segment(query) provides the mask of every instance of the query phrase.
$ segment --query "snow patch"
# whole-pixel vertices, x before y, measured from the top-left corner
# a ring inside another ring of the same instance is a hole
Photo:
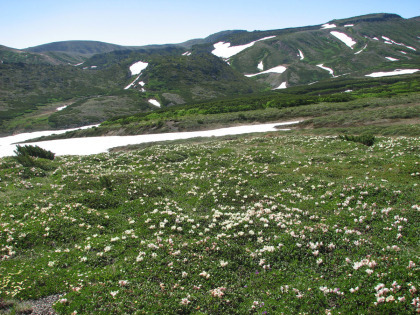
[[[283,82],[276,88],[274,89],[286,89],[287,87],[287,82]]]
[[[373,40],[379,41],[380,40],[376,37],[373,37]]]
[[[355,25],[353,24],[346,24],[348,25],[344,25],[344,27],[352,27]]]
[[[398,61],[400,60],[392,57],[385,57],[387,60],[392,61]]]
[[[404,51],[401,51],[399,52],[405,55],[408,54]]]
[[[367,43],[361,50],[355,53],[355,55],[359,54],[367,48]]]
[[[412,74],[416,72],[420,71],[420,69],[396,69],[396,70],[388,72],[377,72],[366,75],[364,76],[375,77],[379,77],[392,76],[408,74]]]
[[[81,63],[76,64],[73,66],[79,66],[83,64],[85,62],[81,62]]]
[[[186,52],[181,55],[186,56],[190,56],[192,53],[189,51]]]
[[[147,68],[148,64],[148,63],[140,61],[138,61],[130,66],[131,75],[137,75],[141,73],[142,71],[143,70]]]
[[[155,106],[160,107],[161,107],[161,105],[157,100],[153,99],[149,99],[148,102]]]
[[[396,42],[393,40],[387,37],[383,36],[381,37],[385,40],[387,40],[383,43],[388,44],[394,44],[396,45],[405,47],[412,50],[416,51],[416,48],[410,46],[404,45],[406,44]]]
[[[338,27],[334,24],[330,24],[326,23],[327,24],[323,24],[321,27],[321,29],[328,29],[334,28]]]
[[[67,105],[59,107],[55,110],[58,111],[60,111],[66,108],[67,107],[69,106]]]
[[[227,135],[244,134],[258,132],[275,132],[289,130],[288,128],[279,129],[278,126],[286,126],[299,123],[301,121],[292,121],[290,122],[280,122],[267,124],[249,125],[230,127],[212,130],[187,132],[166,133],[156,134],[147,134],[131,136],[115,136],[95,137],[77,138],[54,140],[32,143],[30,144],[39,146],[47,150],[50,150],[58,156],[65,155],[85,155],[96,154],[106,152],[111,148],[121,146],[144,143],[201,137],[223,136]],[[26,139],[24,137],[18,140],[19,136],[13,136],[4,138],[0,138],[0,157],[11,156],[16,147],[13,143],[26,140],[39,136],[39,132],[38,134]],[[40,132],[50,134],[58,131]],[[61,133],[70,130],[62,130]]]
[[[262,71],[263,70],[264,70],[263,60],[262,62],[261,60],[257,67],[258,69]]]
[[[248,48],[253,46],[256,42],[262,41],[276,37],[274,36],[268,36],[244,45],[233,46],[232,47],[230,43],[226,42],[220,42],[216,43],[213,45],[215,49],[211,52],[215,55],[219,57],[227,59],[235,55]]]
[[[129,68],[132,75],[138,75],[129,85],[124,88],[124,89],[128,89],[135,84],[138,79],[140,78],[141,74],[142,71],[147,68],[148,64],[148,63],[140,61],[138,61],[130,66],[130,68]],[[144,86],[144,82],[141,83],[143,83],[142,86]]]
[[[299,51],[298,57],[299,55],[301,61],[302,60],[304,59],[304,56],[301,50],[299,48],[298,52]]]
[[[125,90],[128,89],[135,84],[138,79],[140,78],[141,74],[140,74],[134,79],[136,80],[132,81],[129,85],[124,88]]]
[[[320,68],[325,70],[329,72],[330,72],[330,74],[334,77],[335,77],[333,69],[326,67],[322,64],[318,64],[317,67],[321,67]]]
[[[254,74],[248,74],[244,76],[249,77],[251,77],[263,74],[272,73],[278,73],[280,74],[287,70],[287,68],[283,66],[277,66],[275,67],[274,67],[265,71]]]
[[[340,32],[334,31],[333,31],[329,33],[334,36],[340,40],[344,43],[349,47],[352,49],[353,49],[353,46],[357,43],[352,38],[345,34]]]
[[[343,92],[348,93],[349,93],[353,91],[354,90],[349,89]]]

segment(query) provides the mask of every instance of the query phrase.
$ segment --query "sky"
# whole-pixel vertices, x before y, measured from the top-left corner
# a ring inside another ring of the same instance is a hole
[[[267,0],[263,1],[237,0],[87,0],[0,0],[0,45],[21,49],[57,41],[76,40],[93,40],[122,45],[135,46],[155,44],[180,43],[190,39],[201,38],[223,30],[267,30],[312,25],[323,24],[331,20],[373,13],[394,13],[406,18],[420,16],[420,0],[354,0],[350,1],[336,0]]]

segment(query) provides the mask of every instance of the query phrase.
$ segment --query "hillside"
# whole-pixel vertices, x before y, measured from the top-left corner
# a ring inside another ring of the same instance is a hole
[[[73,127],[88,123],[98,123],[113,117],[177,105],[185,105],[212,100],[223,99],[322,82],[330,84],[342,77],[350,80],[361,80],[368,76],[388,76],[404,73],[414,73],[419,70],[420,58],[420,48],[418,36],[419,22],[417,18],[405,19],[393,14],[373,14],[346,19],[334,20],[322,25],[252,32],[240,30],[218,32],[203,39],[194,39],[181,44],[153,45],[138,47],[129,47],[93,41],[72,41],[52,43],[22,50],[0,47],[0,134],[32,130]],[[102,96],[111,98],[114,105],[105,112],[100,106],[107,106],[99,100]],[[46,106],[60,108],[67,105],[66,110],[47,115]],[[140,72],[132,71],[131,67],[141,63],[146,65]],[[127,95],[132,100],[127,103]]]
[[[6,311],[35,310],[36,299],[48,297],[59,314],[136,313],[228,314],[267,313],[313,314],[338,313],[413,314],[419,310],[418,298],[419,205],[418,171],[419,137],[377,138],[373,147],[335,137],[299,136],[275,132],[261,136],[220,139],[205,139],[198,143],[193,142],[143,146],[140,150],[82,157],[63,156],[53,160],[37,159],[25,168],[13,158],[0,159],[0,204],[2,211],[0,242],[0,308]]]

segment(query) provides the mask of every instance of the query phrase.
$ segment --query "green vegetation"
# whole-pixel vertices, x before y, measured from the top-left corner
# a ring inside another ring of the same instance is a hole
[[[414,314],[418,310],[419,268],[419,157],[420,138],[377,138],[372,147],[335,137],[283,135],[273,132],[266,135],[192,141],[177,144],[149,145],[140,150],[80,157],[56,157],[50,171],[44,171],[36,166],[24,167],[11,158],[0,159],[0,195],[1,219],[0,242],[0,300],[6,302],[14,299],[21,302],[59,294],[54,307],[59,314],[124,313],[242,314],[247,313],[337,313]]]
[[[305,87],[296,87],[281,91],[274,91],[249,95],[245,97],[228,98],[205,102],[159,109],[152,112],[141,113],[131,116],[115,117],[103,123],[97,128],[71,132],[61,135],[43,138],[47,139],[107,135],[107,134],[132,135],[138,134],[211,129],[231,125],[259,122],[266,122],[296,120],[305,120],[293,127],[317,134],[334,134],[368,132],[379,135],[400,135],[415,136],[419,134],[419,118],[420,84],[418,75],[396,78],[355,80],[351,79],[339,79],[320,83]]]
[[[375,143],[375,139],[376,140],[374,136],[370,134],[363,134],[358,136],[348,135],[341,135],[340,138],[341,139],[343,140],[356,142],[361,143],[367,146],[371,146]]]
[[[17,144],[15,154],[18,156],[25,156],[37,157],[52,160],[54,160],[55,156],[56,155],[52,152],[48,150],[46,150],[36,145],[35,146],[31,145],[26,145],[22,146],[18,145]]]

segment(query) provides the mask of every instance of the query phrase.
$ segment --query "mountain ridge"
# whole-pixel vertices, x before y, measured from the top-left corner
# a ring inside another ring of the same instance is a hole
[[[66,115],[80,113],[83,117],[77,119],[78,124],[82,122],[97,123],[130,110],[135,107],[139,110],[152,110],[151,104],[158,104],[163,107],[200,102],[208,100],[312,84],[319,81],[334,79],[343,76],[356,79],[379,73],[394,75],[393,70],[402,69],[416,72],[420,63],[420,46],[418,33],[420,17],[405,19],[396,14],[380,13],[332,20],[323,24],[262,31],[228,30],[215,33],[200,39],[194,39],[178,44],[135,46],[124,46],[94,41],[67,41],[51,43],[21,50],[0,46],[0,120],[0,129],[14,128],[22,115],[32,112],[55,101],[62,102],[74,100],[74,104],[46,119],[49,124],[55,128],[67,126],[68,120]],[[91,109],[100,106],[102,100],[106,103],[117,103],[119,98],[124,109],[105,111],[99,120]],[[139,61],[147,66],[138,73],[133,73],[130,68]]]

